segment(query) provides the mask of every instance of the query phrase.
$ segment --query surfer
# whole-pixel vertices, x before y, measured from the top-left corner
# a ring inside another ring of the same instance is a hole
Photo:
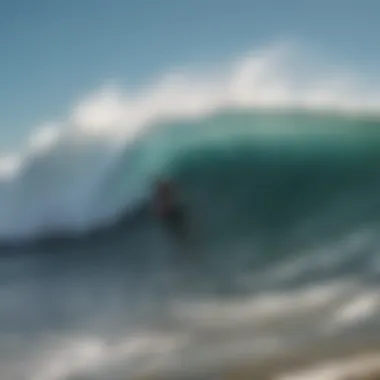
[[[185,211],[183,206],[178,199],[178,192],[173,182],[165,179],[160,179],[155,183],[154,190],[153,201],[154,211],[166,229],[180,241],[184,241],[187,236],[187,229]]]

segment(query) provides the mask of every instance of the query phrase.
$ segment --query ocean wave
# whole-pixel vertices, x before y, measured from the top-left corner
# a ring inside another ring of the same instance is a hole
[[[330,177],[322,182],[327,192],[327,180],[335,181],[336,191],[341,185],[333,178],[349,169],[350,164],[337,164],[350,155],[341,155],[334,164],[334,157],[327,158],[324,163],[306,162],[302,154],[290,154],[292,162],[286,161],[287,153],[275,147],[293,141],[300,150],[320,149],[333,144],[333,150],[346,143],[356,145],[351,157],[364,154],[355,173],[342,179],[352,185],[370,170],[375,175],[374,162],[362,146],[374,144],[372,136],[377,128],[377,118],[371,119],[367,115],[377,113],[380,108],[380,98],[377,91],[367,91],[350,77],[333,72],[321,75],[314,70],[303,70],[299,80],[300,64],[292,61],[292,50],[287,46],[277,46],[273,48],[259,50],[213,75],[195,75],[176,73],[165,76],[146,90],[131,95],[114,88],[106,88],[90,96],[73,109],[66,121],[45,126],[32,135],[23,152],[3,156],[0,160],[0,239],[17,241],[67,232],[83,233],[113,221],[126,214],[149,196],[151,181],[164,173],[176,172],[183,183],[186,170],[209,176],[217,173],[221,164],[232,172],[248,169],[244,174],[231,178],[220,176],[219,181],[240,181],[240,188],[255,194],[255,202],[245,201],[252,205],[252,213],[260,217],[260,223],[268,222],[274,205],[279,202],[278,189],[282,195],[289,192],[281,204],[292,205],[292,212],[302,209],[309,200],[300,198],[300,190],[292,191],[292,186],[307,186],[300,176],[320,175],[321,170]],[[230,145],[230,141],[244,142],[245,149]],[[297,165],[301,171],[296,175],[290,165]],[[263,164],[266,156],[272,156]],[[193,187],[202,188],[194,182]],[[280,213],[275,215],[278,222]]]

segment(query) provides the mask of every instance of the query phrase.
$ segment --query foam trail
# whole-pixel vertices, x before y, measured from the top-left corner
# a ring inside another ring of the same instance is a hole
[[[293,50],[286,44],[255,51],[214,75],[191,75],[184,73],[176,73],[164,76],[150,87],[134,94],[127,93],[117,88],[104,88],[79,103],[70,113],[67,119],[38,129],[22,152],[0,157],[0,238],[7,239],[29,237],[54,231],[70,230],[75,231],[88,229],[106,219],[114,217],[121,208],[136,201],[144,191],[144,175],[134,179],[135,166],[124,174],[129,181],[122,190],[124,194],[108,208],[104,200],[100,199],[101,189],[109,174],[117,165],[119,159],[138,141],[142,141],[157,123],[169,120],[183,120],[199,118],[227,109],[274,108],[300,108],[312,110],[327,109],[348,112],[378,112],[380,105],[379,92],[364,92],[359,85],[346,76],[333,72],[317,76],[314,71],[308,75],[307,70],[300,70],[301,64],[292,60]],[[155,175],[152,167],[145,176]],[[302,72],[302,78],[298,80],[296,72]]]
[[[185,340],[182,336],[174,336],[155,334],[140,333],[129,337],[119,342],[109,343],[108,344],[99,338],[93,337],[79,337],[64,340],[60,346],[56,344],[57,347],[50,347],[48,351],[35,366],[31,380],[62,380],[72,378],[78,376],[87,376],[91,375],[95,378],[101,378],[102,374],[113,378],[119,366],[123,377],[136,374],[153,371],[158,364],[162,365],[165,358],[170,356],[176,349],[184,344]],[[112,375],[110,375],[110,368],[112,368]]]

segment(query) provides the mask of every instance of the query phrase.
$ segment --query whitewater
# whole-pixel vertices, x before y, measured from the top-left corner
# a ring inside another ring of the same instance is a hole
[[[372,370],[378,362],[379,295],[380,151],[380,89],[339,66],[316,64],[317,60],[303,57],[290,45],[278,45],[256,50],[239,59],[202,72],[175,70],[139,90],[129,91],[110,85],[78,102],[63,121],[49,122],[37,129],[19,150],[0,155],[0,366],[3,380],[153,379],[312,378],[344,379],[349,373]],[[172,178],[179,187],[191,222],[191,244],[184,248],[168,236],[147,207],[153,182],[160,177]],[[362,355],[354,366],[349,355]]]

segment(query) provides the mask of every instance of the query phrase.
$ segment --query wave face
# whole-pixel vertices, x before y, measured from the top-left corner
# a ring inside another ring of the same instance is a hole
[[[188,193],[190,206],[203,224],[219,238],[237,232],[256,236],[261,239],[268,235],[270,241],[275,237],[289,240],[294,235],[320,232],[324,236],[329,233],[377,221],[379,206],[379,143],[378,122],[307,114],[247,114],[214,116],[198,125],[199,133],[193,132],[201,142],[192,147],[184,148],[171,166],[171,173],[182,186],[184,193]],[[305,235],[309,239],[314,237]]]
[[[312,224],[314,234],[318,228],[338,229],[350,224],[365,223],[378,214],[378,172],[380,163],[378,121],[374,119],[302,112],[227,111],[187,122],[181,121],[156,125],[152,132],[125,145],[98,146],[88,142],[65,146],[64,139],[52,150],[27,161],[17,177],[2,182],[1,191],[2,214],[0,227],[1,237],[11,239],[48,237],[52,234],[83,233],[99,226],[116,222],[121,214],[133,213],[135,207],[149,197],[151,183],[161,176],[171,177],[177,182],[195,220],[208,235],[227,236],[236,232],[256,235],[262,239],[267,236],[271,239],[272,233],[290,238],[295,233],[303,234]]]

